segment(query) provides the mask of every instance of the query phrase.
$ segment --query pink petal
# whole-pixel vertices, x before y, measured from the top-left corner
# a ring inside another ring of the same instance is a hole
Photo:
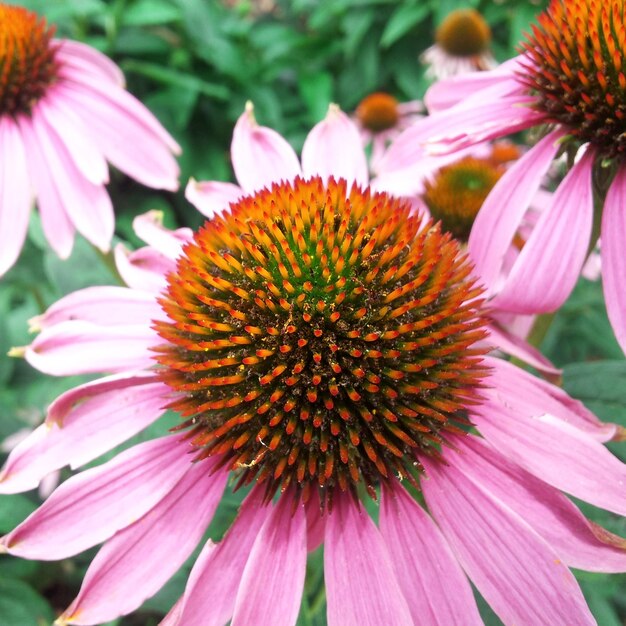
[[[184,594],[161,625],[174,626],[222,626],[232,618],[237,593],[245,566],[258,534],[272,511],[271,507],[262,504],[262,490],[253,490],[244,502],[236,519],[224,538],[218,545],[208,542],[198,558],[190,574]]]
[[[25,149],[29,175],[36,192],[38,206],[41,218],[42,228],[48,242],[59,257],[66,258],[70,256],[73,245],[75,229],[67,214],[51,170],[48,165],[37,136],[34,131],[31,118],[19,117],[18,122]]]
[[[67,105],[76,111],[89,129],[90,135],[106,157],[115,167],[147,186],[174,191],[178,188],[179,168],[170,151],[178,152],[177,145],[145,107],[136,101],[131,95],[120,89],[110,88],[103,92],[103,86],[97,87],[97,81],[89,84],[66,81],[57,87],[57,92]],[[147,123],[148,117],[155,122],[160,130],[156,131],[152,124]]]
[[[229,205],[238,201],[244,194],[240,187],[231,183],[215,181],[199,182],[192,178],[188,182],[185,192],[186,199],[192,204],[205,216],[209,219],[229,208]]]
[[[136,610],[146,599],[154,595],[180,567],[193,551],[201,539],[214,514],[225,486],[228,473],[223,471],[212,474],[214,463],[202,461],[193,465],[173,489],[153,508],[139,520],[116,534],[101,549],[92,562],[85,576],[79,594],[61,617],[68,623],[85,625],[100,624]]]
[[[392,624],[396,626],[414,626],[410,611],[394,573],[391,559],[380,533],[366,512],[358,509],[349,494],[340,494],[334,499],[333,509],[326,521],[326,535],[324,555],[324,571],[327,601],[327,626],[362,626],[366,624]]]
[[[55,302],[45,313],[30,320],[29,324],[32,330],[41,330],[69,320],[81,320],[107,326],[113,326],[127,324],[150,324],[150,320],[162,317],[163,313],[152,293],[115,286],[95,286],[79,290],[68,295]]]
[[[468,242],[469,254],[484,284],[493,292],[507,252],[518,228],[550,165],[558,149],[558,141],[563,135],[563,131],[553,131],[541,140],[510,167],[495,185],[483,204],[475,220]]]
[[[162,254],[172,260],[176,260],[180,256],[183,245],[192,239],[193,235],[193,231],[189,228],[180,228],[176,230],[171,230],[163,226],[162,221],[162,213],[154,210],[133,218],[133,228],[138,237]]]
[[[302,504],[293,511],[293,500],[285,494],[279,500],[257,535],[243,572],[235,604],[231,626],[294,626],[298,618],[305,577],[307,548],[306,518]]]
[[[90,183],[76,167],[68,150],[39,109],[35,108],[32,117],[32,126],[53,179],[58,196],[67,215],[79,232],[92,243],[103,251],[108,251],[114,230],[114,214],[110,199],[104,187]]]
[[[529,525],[500,501],[453,467],[426,457],[422,459],[429,478],[422,481],[422,489],[428,506],[462,565],[476,587],[505,624],[542,625],[546,624],[595,625],[575,578],[550,547]]]
[[[575,164],[560,184],[553,196],[553,205],[542,213],[532,233],[517,259],[501,291],[492,301],[492,306],[518,313],[533,313],[553,311],[561,305],[569,295],[577,281],[587,253],[593,220],[593,199],[591,177],[594,155],[592,150],[587,150],[579,162]]]
[[[462,624],[466,626],[483,626],[476,604],[471,587],[455,557],[440,531],[428,515],[403,488],[399,487],[391,491],[383,490],[380,517],[380,530],[390,555],[402,591],[408,603],[415,624],[426,626],[447,626],[453,624]]]
[[[548,413],[579,429],[589,436],[602,442],[611,441],[617,430],[617,425],[602,422],[579,401],[572,398],[560,388],[502,359],[487,356],[483,361],[490,369],[487,394],[496,401],[504,404],[529,416],[538,417]]]
[[[148,247],[141,248],[130,253],[122,244],[118,244],[114,250],[116,267],[125,283],[132,289],[143,290],[156,294],[161,293],[166,285],[166,276],[177,268],[175,263],[170,259],[155,249]]]
[[[248,103],[244,112],[240,117],[235,126],[231,146],[231,159],[237,181],[246,193],[251,193],[266,187],[270,187],[272,183],[284,180],[292,180],[301,173],[300,165],[296,153],[286,140],[279,134],[270,128],[259,126],[254,117],[252,104]]]
[[[168,436],[163,438],[142,443],[122,452],[105,464],[84,471],[61,484],[41,506],[14,530],[2,539],[1,544],[11,554],[25,558],[41,560],[56,560],[69,557],[106,540],[119,530],[132,524],[163,499],[191,466],[191,461],[184,443],[179,437]]]
[[[25,358],[35,368],[45,373],[60,376],[106,372],[112,373],[144,368],[154,364],[150,349],[161,342],[149,324],[116,326],[103,326],[81,321],[66,321],[49,328],[44,329],[26,349]]]
[[[568,566],[586,570],[605,572],[626,572],[626,541],[587,520],[574,504],[558,491],[507,460],[499,454],[484,440],[474,436],[452,438],[454,448],[445,448],[444,459],[475,483],[479,484],[494,497],[500,500],[528,523],[549,544]]]
[[[72,40],[62,39],[64,40],[53,40],[58,46],[55,55],[57,59],[62,64],[62,69],[69,66],[73,69],[82,71],[91,74],[94,79],[105,79],[115,84],[120,87],[124,87],[125,81],[124,76],[118,66],[105,55],[88,45]]]
[[[603,209],[601,236],[601,254],[603,286],[608,316],[617,339],[622,349],[626,352],[626,262],[624,254],[624,244],[626,240],[626,168],[620,167],[607,193]]]
[[[523,412],[503,403],[495,404],[487,400],[475,410],[472,420],[483,435],[500,452],[542,480],[557,488],[594,505],[622,515],[626,515],[626,465],[613,455],[599,442],[577,428],[549,414],[531,418]]]
[[[139,386],[105,391],[85,399],[65,415],[62,424],[51,422],[39,426],[23,441],[13,449],[0,475],[0,493],[13,493],[34,489],[46,475],[67,465],[74,469],[91,461],[137,434],[164,413],[170,389],[159,381]]]
[[[62,98],[55,97],[53,89],[49,96],[39,102],[37,110],[45,122],[49,133],[53,133],[58,141],[63,144],[75,168],[89,181],[95,185],[101,185],[109,182],[108,166],[102,153],[89,136],[88,130],[79,116],[71,109],[66,106]]]
[[[23,246],[26,237],[33,195],[27,171],[27,166],[24,146],[17,127],[13,121],[7,116],[1,116],[0,121],[0,275],[4,274],[16,261]]]
[[[320,501],[317,492],[314,492],[305,505],[305,511],[307,519],[307,548],[309,552],[316,550],[324,541],[326,517],[322,513],[320,509]]]
[[[358,129],[354,122],[336,105],[330,104],[326,118],[312,129],[306,139],[302,151],[302,167],[304,175],[308,177],[319,175],[326,181],[332,175],[335,179],[345,178],[349,187],[355,182],[362,186],[366,186],[369,180],[367,161]]]

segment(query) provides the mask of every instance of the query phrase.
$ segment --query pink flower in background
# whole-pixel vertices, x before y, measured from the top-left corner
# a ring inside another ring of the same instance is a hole
[[[114,228],[114,212],[104,185],[108,182],[107,161],[136,180],[151,187],[172,190],[178,189],[178,167],[172,153],[179,154],[179,146],[146,108],[124,89],[124,79],[118,67],[98,51],[78,42],[52,39],[53,30],[34,14],[22,8],[0,3],[0,20],[3,32],[0,41],[0,65],[3,69],[0,79],[0,275],[15,263],[26,237],[31,205],[36,198],[44,233],[51,246],[61,258],[69,257],[76,230],[101,250],[108,251]]]
[[[406,168],[407,163],[420,163],[422,151],[454,151],[495,137],[546,124],[549,132],[500,180],[482,208],[469,241],[470,255],[485,283],[491,285],[527,207],[561,148],[577,155],[573,166],[559,185],[550,207],[544,212],[506,282],[491,294],[494,304],[516,313],[552,312],[565,301],[577,281],[590,248],[594,220],[594,193],[605,201],[601,219],[601,252],[604,292],[609,318],[621,347],[626,350],[626,267],[623,250],[626,239],[626,169],[623,156],[626,149],[626,41],[624,37],[626,18],[623,2],[595,3],[570,0],[553,0],[524,45],[524,53],[493,71],[443,81],[431,87],[424,100],[433,114],[404,132],[386,154],[382,166],[388,170]]]
[[[41,372],[60,376],[104,372],[105,376],[63,394],[51,405],[46,423],[13,450],[0,476],[0,492],[11,493],[35,488],[43,476],[66,465],[77,469],[131,438],[172,408],[182,417],[178,431],[135,445],[65,481],[36,512],[0,541],[3,550],[26,559],[62,559],[104,542],[86,573],[81,590],[57,624],[99,624],[135,610],[171,577],[201,541],[230,477],[252,487],[227,535],[218,543],[207,542],[195,563],[183,594],[162,623],[168,626],[224,624],[281,626],[296,624],[304,586],[307,552],[323,543],[328,624],[481,624],[469,580],[506,624],[595,624],[569,567],[604,572],[626,571],[626,541],[588,521],[562,491],[623,516],[626,512],[626,467],[602,444],[620,434],[616,425],[604,424],[560,389],[485,352],[486,324],[481,295],[458,243],[402,201],[370,190],[360,137],[351,120],[336,108],[309,133],[301,161],[280,135],[255,123],[250,109],[238,120],[231,153],[239,185],[192,182],[187,191],[211,218],[198,232],[164,230],[154,213],[135,219],[136,233],[150,245],[131,253],[117,249],[118,270],[129,287],[93,287],[69,294],[33,322],[41,332],[23,354]],[[365,492],[382,497],[378,526],[359,502]],[[423,491],[423,507],[410,494],[413,486]]]

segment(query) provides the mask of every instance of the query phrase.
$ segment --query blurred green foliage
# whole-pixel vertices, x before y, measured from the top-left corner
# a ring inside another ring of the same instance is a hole
[[[231,180],[229,151],[232,129],[247,100],[254,101],[257,120],[278,130],[299,150],[309,129],[324,116],[331,101],[350,113],[370,91],[385,90],[403,101],[421,98],[428,85],[418,55],[432,43],[434,28],[452,9],[471,6],[480,10],[493,28],[493,50],[499,61],[512,57],[523,33],[545,2],[468,0],[334,0],[255,0],[223,2],[208,0],[27,0],[17,3],[43,14],[57,26],[58,36],[84,41],[111,56],[126,73],[128,88],[155,113],[183,147],[181,181],[183,188],[190,175],[199,180]],[[583,281],[556,317],[542,345],[547,355],[564,370],[564,387],[607,420],[626,424],[626,367],[607,320],[599,284]],[[38,217],[33,217],[27,245],[19,261],[0,284],[0,354],[4,355],[11,346],[28,344],[27,321],[61,296],[89,284],[113,284],[117,279],[100,255],[78,237],[71,259],[61,262],[48,249],[41,235]],[[46,624],[74,598],[94,550],[60,563],[40,563],[0,557],[0,626],[39,626]],[[51,399],[78,382],[76,378],[55,379],[37,374],[22,361],[0,356],[0,441],[13,432],[39,424]],[[109,189],[117,211],[117,240],[138,244],[132,230],[132,217],[153,208],[162,210],[167,226],[198,225],[202,217],[184,199],[182,190],[175,194],[147,190],[115,172]],[[580,575],[586,596],[602,626],[622,624],[626,611],[623,576]],[[183,589],[193,557],[159,594],[134,615],[114,621],[110,626],[155,626]],[[299,626],[322,626],[325,622],[322,553],[320,549],[309,558],[306,589]],[[9,530],[35,508],[38,495],[0,496],[0,534]],[[208,534],[219,539],[232,520],[242,495],[227,495]],[[585,512],[607,527],[626,536],[623,519],[585,507]],[[500,623],[487,606],[480,602],[487,625]],[[623,445],[614,449],[626,461]]]

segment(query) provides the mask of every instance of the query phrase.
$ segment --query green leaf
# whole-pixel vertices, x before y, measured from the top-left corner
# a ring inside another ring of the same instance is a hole
[[[380,44],[383,48],[388,48],[401,38],[429,15],[429,7],[423,3],[417,4],[408,4],[400,6],[391,16],[385,28],[381,37]]]
[[[50,623],[54,618],[54,612],[45,599],[37,593],[27,584],[21,580],[0,578],[0,626],[43,626]]]
[[[139,26],[167,24],[176,21],[180,19],[180,10],[166,0],[138,0],[125,9],[122,15],[122,24]]]
[[[332,101],[333,93],[333,83],[332,78],[328,72],[317,72],[310,74],[303,74],[299,76],[298,83],[300,94],[308,109],[311,123],[315,124],[325,117],[329,105]]]
[[[16,494],[14,495],[4,495],[0,496],[0,534],[6,534],[19,524],[38,507],[38,505],[22,494]]]

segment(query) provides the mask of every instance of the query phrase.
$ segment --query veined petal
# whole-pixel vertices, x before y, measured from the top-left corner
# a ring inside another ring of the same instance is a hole
[[[483,596],[505,624],[522,624],[526,626],[538,626],[548,624],[595,625],[575,578],[546,542],[521,518],[496,498],[455,468],[423,456],[421,460],[429,477],[420,483],[429,508],[466,572]]]
[[[16,261],[23,246],[27,234],[30,210],[33,198],[30,180],[28,175],[25,151],[21,136],[14,121],[6,116],[1,116],[0,121],[0,275],[4,274]]]
[[[577,428],[556,417],[547,414],[539,417],[532,417],[506,404],[487,401],[475,409],[472,419],[482,435],[504,455],[547,483],[557,488],[594,505],[622,515],[626,515],[626,466],[602,444]]]
[[[355,182],[362,186],[367,184],[369,179],[367,161],[362,142],[358,129],[354,122],[336,105],[331,104],[325,119],[314,126],[306,138],[302,151],[302,167],[304,175],[308,177],[318,175],[327,180],[330,176],[347,179],[348,187]]]
[[[192,178],[189,181],[185,190],[185,197],[191,203],[204,215],[209,218],[229,208],[229,204],[237,202],[242,197],[244,193],[242,189],[236,185],[226,182],[213,181],[199,182]]]
[[[626,259],[624,253],[624,243],[626,239],[626,169],[622,166],[618,171],[607,193],[603,209],[601,236],[601,255],[603,287],[608,315],[616,337],[622,349],[626,352]]]
[[[91,461],[137,434],[164,413],[169,388],[159,381],[143,385],[105,391],[85,399],[66,414],[62,423],[49,423],[41,425],[13,449],[0,475],[0,493],[15,493],[36,488],[46,475],[67,465],[74,469]]]
[[[362,626],[366,624],[392,624],[396,626],[414,626],[410,611],[395,575],[390,557],[382,537],[367,513],[357,508],[348,494],[342,494],[335,498],[332,512],[326,521],[326,534],[324,556],[324,572],[328,606],[327,613],[328,626]]]
[[[105,79],[115,84],[120,87],[124,87],[125,83],[124,75],[116,64],[105,55],[92,47],[77,41],[64,39],[58,40],[53,40],[54,44],[58,46],[54,55],[61,61],[61,71],[68,67],[92,74],[95,79]]]
[[[383,490],[380,517],[380,530],[392,560],[399,584],[408,603],[415,624],[426,626],[447,626],[461,623],[465,626],[483,626],[474,598],[471,587],[455,557],[440,531],[428,515],[403,488],[399,487],[393,491]]]
[[[49,328],[44,329],[26,349],[25,358],[34,367],[45,373],[60,376],[105,372],[113,373],[149,367],[154,363],[150,349],[159,343],[159,339],[155,331],[151,329],[149,324],[134,325],[104,326],[82,321],[66,321]]]
[[[258,533],[243,572],[235,604],[232,626],[294,626],[298,617],[305,578],[307,547],[306,518],[303,505],[299,505],[293,512],[291,499],[283,496],[279,500]]]
[[[577,281],[584,263],[591,234],[593,215],[593,200],[591,174],[595,155],[589,148],[580,160],[572,168],[560,184],[553,196],[552,206],[542,213],[536,225],[514,264],[501,290],[492,301],[494,307],[518,313],[533,313],[553,311],[561,305],[570,294]]]
[[[139,237],[153,248],[172,260],[176,260],[180,255],[184,244],[191,240],[193,236],[193,231],[189,228],[180,228],[176,230],[171,230],[162,226],[162,214],[158,211],[153,210],[138,216],[133,219],[133,229],[137,235]]]
[[[452,437],[453,447],[445,447],[444,459],[474,482],[479,483],[491,494],[512,509],[543,537],[568,566],[591,571],[608,572],[626,572],[626,540],[611,533],[587,520],[577,507],[560,492],[503,457],[483,439],[474,436]]]
[[[541,140],[510,167],[497,182],[485,200],[477,216],[471,231],[468,243],[469,254],[484,284],[493,292],[505,258],[515,234],[558,149],[558,141],[563,135],[563,131],[553,131]]]
[[[166,276],[175,269],[175,263],[160,252],[150,247],[144,247],[132,252],[128,251],[123,244],[118,244],[114,250],[115,263],[118,271],[126,284],[133,289],[149,291],[154,294],[160,294],[166,285]]]
[[[119,530],[133,523],[163,499],[192,465],[184,442],[178,437],[168,436],[140,444],[122,452],[105,464],[84,471],[61,484],[37,510],[1,540],[0,544],[11,554],[25,558],[41,560],[58,560],[74,555],[107,539]]]
[[[144,600],[154,595],[179,568],[194,550],[212,519],[226,483],[228,473],[224,471],[213,472],[215,464],[208,461],[201,461],[192,465],[189,470],[167,495],[139,520],[116,534],[101,549],[92,562],[85,575],[79,594],[60,618],[69,624],[93,625],[102,623],[130,613],[138,608]]]
[[[278,182],[282,180],[291,180],[301,173],[300,165],[296,154],[288,142],[278,133],[272,129],[258,125],[254,117],[252,105],[249,103],[237,122],[234,129],[231,147],[231,158],[234,171],[238,182],[246,193],[251,193],[260,189],[271,186],[271,182]]]

